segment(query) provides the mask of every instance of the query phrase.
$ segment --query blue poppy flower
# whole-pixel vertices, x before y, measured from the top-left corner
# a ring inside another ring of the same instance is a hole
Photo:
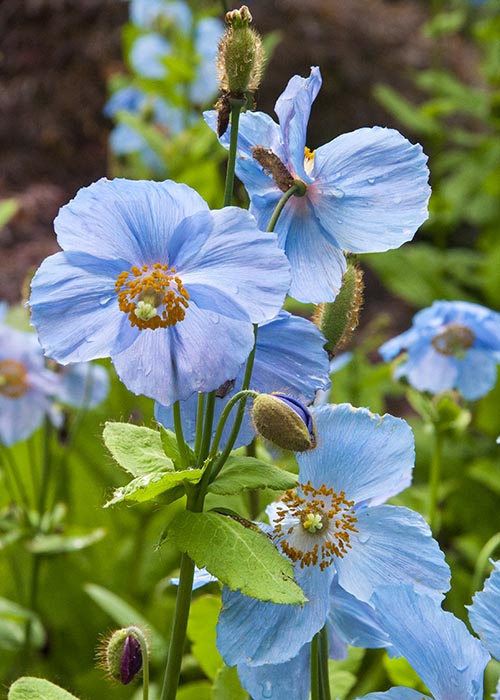
[[[171,22],[187,34],[191,30],[192,15],[189,5],[181,0],[131,0],[130,5],[130,19],[132,23],[140,28],[148,30],[154,30],[160,25],[164,26]]]
[[[426,685],[435,700],[483,700],[483,679],[484,669],[489,660],[489,654],[479,641],[470,635],[465,625],[451,613],[443,610],[438,601],[407,586],[383,586],[375,591],[372,601],[382,626],[387,633],[396,652],[405,657]],[[433,700],[428,696],[414,690],[402,687],[395,687],[386,692],[377,692],[366,695],[362,700]]]
[[[62,208],[54,223],[62,251],[44,260],[33,280],[30,304],[33,322],[47,355],[62,364],[110,356],[121,379],[131,391],[149,396],[166,405],[187,398],[193,393],[211,391],[236,375],[254,345],[253,325],[274,318],[282,303],[290,282],[288,264],[274,237],[259,231],[251,214],[233,206],[214,212],[194,190],[179,183],[103,179],[79,191],[74,200]]]
[[[461,301],[435,301],[431,307],[421,310],[415,315],[411,328],[382,345],[379,351],[385,361],[389,361],[405,350],[407,354],[403,361],[396,366],[395,378],[405,377],[412,386],[421,391],[427,391],[434,394],[456,388],[466,399],[473,400],[480,398],[494,387],[497,375],[497,365],[500,361],[500,314],[477,304]]]
[[[280,124],[262,112],[247,112],[241,115],[238,142],[237,174],[250,195],[250,209],[262,230],[266,229],[278,201],[294,180],[301,180],[307,187],[305,195],[292,197],[284,207],[275,229],[292,266],[292,283],[290,294],[301,301],[318,302],[333,300],[339,291],[346,266],[343,250],[358,253],[383,251],[398,247],[412,238],[419,226],[426,220],[429,195],[427,160],[420,145],[412,145],[396,130],[377,127],[360,129],[340,136],[311,152],[306,146],[306,131],[311,107],[322,83],[319,68],[313,67],[309,78],[294,76],[274,107]],[[214,111],[205,114],[208,125],[215,130],[217,117]],[[230,129],[220,140],[227,148]]]
[[[190,98],[194,104],[203,105],[210,101],[218,91],[218,79],[216,61],[219,41],[224,31],[224,26],[218,18],[206,17],[198,21],[195,28],[194,45],[197,58],[197,64],[194,78],[189,87]]]
[[[414,456],[413,435],[406,422],[388,415],[378,416],[346,404],[315,407],[311,409],[315,421],[317,445],[313,450],[297,454],[299,469],[299,484],[296,490],[289,491],[269,511],[271,525],[266,530],[282,553],[294,562],[296,579],[308,600],[303,606],[283,605],[262,602],[224,588],[222,609],[217,630],[218,647],[227,665],[258,666],[283,663],[295,657],[328,620],[336,633],[345,638],[345,619],[335,617],[336,600],[341,598],[352,619],[366,620],[367,607],[376,586],[394,582],[411,584],[439,598],[449,586],[449,570],[427,524],[419,514],[403,507],[384,505],[384,501],[410,485]]]
[[[469,618],[473,628],[478,634],[493,656],[500,661],[500,620],[499,616],[500,604],[500,560],[494,563],[494,569],[489,578],[488,578],[482,591],[475,594],[472,604],[469,608]]]
[[[328,373],[328,356],[324,349],[325,339],[315,325],[305,319],[294,316],[282,310],[275,319],[259,326],[253,372],[250,387],[259,392],[284,392],[306,403],[312,403],[317,390],[325,390],[329,384]],[[180,404],[184,437],[192,444],[195,438],[197,407],[197,395]],[[216,398],[214,426],[216,426],[223,410],[232,396],[242,388],[244,370],[242,366],[233,382],[225,387],[220,387],[220,394],[225,394]],[[250,416],[250,407],[247,407],[235,447],[249,444],[256,435]],[[155,409],[155,418],[167,428],[173,428],[173,414],[169,408],[156,404]],[[222,435],[221,446],[226,443],[232,429],[235,416],[229,418]]]
[[[50,414],[53,397],[60,389],[60,376],[45,367],[42,349],[35,334],[18,330],[0,323],[0,442],[9,446],[26,439],[41,425],[46,415]]]
[[[61,368],[59,372],[61,380],[60,386],[57,395],[57,399],[62,403],[77,408],[83,408],[87,409],[94,408],[102,403],[106,398],[109,392],[109,376],[106,368],[100,365],[87,362],[71,364]]]
[[[153,33],[139,36],[134,42],[131,48],[129,57],[131,65],[136,73],[142,77],[162,80],[166,75],[168,70],[163,60],[170,55],[172,51],[171,45],[163,36]]]

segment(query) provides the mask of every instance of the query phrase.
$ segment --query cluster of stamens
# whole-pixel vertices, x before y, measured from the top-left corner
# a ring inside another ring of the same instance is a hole
[[[141,268],[134,266],[128,271],[124,271],[119,274],[115,284],[120,309],[128,315],[131,325],[143,329],[151,329],[164,328],[171,326],[184,319],[188,303],[189,295],[180,278],[175,275],[176,270],[160,263],[156,263],[151,266],[145,265]]]
[[[8,398],[15,399],[20,397],[28,390],[27,372],[25,366],[19,361],[7,359],[0,361],[0,394]]]
[[[474,335],[470,329],[464,326],[451,323],[448,326],[431,340],[433,346],[438,353],[448,356],[463,357],[466,351],[471,348],[474,342]]]
[[[350,540],[351,533],[358,532],[354,525],[357,521],[354,510],[354,501],[347,500],[343,491],[337,494],[334,490],[323,485],[317,490],[309,481],[305,484],[299,484],[297,488],[286,492],[276,510],[277,516],[274,521],[273,539],[279,542],[282,550],[293,562],[300,562],[301,567],[319,564],[321,571],[331,565],[335,557],[342,558],[351,547]]]

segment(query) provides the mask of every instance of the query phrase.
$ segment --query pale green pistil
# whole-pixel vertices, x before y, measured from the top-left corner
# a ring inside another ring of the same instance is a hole
[[[148,321],[158,315],[158,311],[156,306],[152,302],[148,300],[139,300],[136,307],[134,310],[134,313],[136,317],[144,321]]]
[[[309,532],[314,533],[319,530],[323,529],[322,514],[318,513],[311,512],[307,514],[302,523],[303,527]]]

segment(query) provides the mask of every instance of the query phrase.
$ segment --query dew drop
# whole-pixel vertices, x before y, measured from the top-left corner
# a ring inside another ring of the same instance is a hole
[[[107,297],[102,297],[99,299],[99,303],[101,306],[105,306],[106,305],[111,301],[113,297],[111,296],[105,296]]]
[[[373,178],[369,178],[367,182],[371,185],[375,184],[375,179]]]
[[[272,698],[273,694],[272,689],[272,685],[270,681],[265,681],[262,685],[262,697],[268,699],[268,698]]]
[[[337,219],[337,223],[340,225],[343,224],[343,220],[341,219]]]

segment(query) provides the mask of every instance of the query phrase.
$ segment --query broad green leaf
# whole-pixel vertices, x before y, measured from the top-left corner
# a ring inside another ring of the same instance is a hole
[[[390,658],[389,656],[385,655],[383,659],[383,665],[390,680],[392,685],[403,686],[415,689],[419,691],[426,692],[425,687],[417,674],[404,658]]]
[[[247,489],[254,489],[267,488],[282,491],[294,488],[297,483],[297,476],[273,465],[252,457],[238,457],[232,456],[228,461],[215,481],[211,483],[208,490],[214,494],[223,495],[235,494]]]
[[[160,436],[163,449],[167,457],[171,458],[175,465],[177,466],[181,464],[181,459],[176,436],[174,432],[165,428],[160,425]],[[190,459],[190,464],[196,464],[196,458],[194,452],[187,445],[188,452]]]
[[[223,665],[223,661],[216,647],[216,626],[221,606],[221,601],[219,597],[211,595],[204,595],[194,600],[190,609],[187,630],[187,635],[192,644],[192,652],[201,668],[208,678],[214,680],[219,669]]]
[[[210,683],[206,681],[197,681],[180,686],[176,695],[176,700],[212,700],[212,688]]]
[[[103,438],[107,448],[120,466],[135,477],[169,471],[173,471],[174,467],[172,460],[166,456],[162,444],[160,432],[143,426],[138,426],[128,423],[106,422],[103,432]]]
[[[77,697],[60,687],[44,679],[31,677],[21,677],[14,682],[9,689],[8,700],[78,700]]]
[[[188,554],[200,568],[205,567],[222,582],[233,590],[240,590],[243,594],[263,600],[278,603],[300,604],[306,601],[303,593],[294,581],[292,563],[280,555],[276,548],[269,539],[254,526],[247,527],[231,517],[212,512],[196,513],[189,511],[182,511],[175,516],[168,531],[168,538],[175,543],[180,550]]]
[[[242,687],[238,676],[236,667],[230,667],[224,666],[218,671],[213,688],[213,700],[247,700],[249,696],[247,692]]]
[[[103,610],[121,627],[127,627],[132,625],[136,625],[145,631],[149,640],[152,659],[160,662],[165,659],[166,641],[163,637],[143,615],[121,598],[107,589],[95,584],[87,584],[83,587],[86,592],[99,607]]]
[[[26,547],[30,552],[40,554],[53,554],[66,553],[78,551],[90,546],[99,541],[107,534],[105,528],[98,528],[88,532],[84,532],[78,535],[64,534],[58,534],[38,535],[26,543]]]
[[[31,611],[5,598],[0,598],[0,649],[12,651],[21,649],[25,642],[26,628],[28,620],[31,619],[31,629],[30,633],[32,645],[36,648],[40,648],[45,642],[45,634],[44,629],[37,616]]]
[[[354,686],[357,681],[357,676],[348,671],[335,669],[330,661],[329,666],[329,683],[335,698],[338,700],[343,700]]]
[[[129,500],[137,502],[144,502],[156,499],[160,495],[168,491],[175,489],[185,481],[192,483],[196,483],[200,480],[203,473],[203,469],[189,469],[182,471],[173,471],[145,474],[134,479],[125,486],[115,490],[112,498],[104,506],[105,508],[125,500]],[[177,497],[181,497],[182,493],[179,493]]]

